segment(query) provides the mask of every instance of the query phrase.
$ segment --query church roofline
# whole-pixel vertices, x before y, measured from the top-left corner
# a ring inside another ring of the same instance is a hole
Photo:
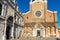
[[[47,10],[49,12],[53,13],[53,11]]]
[[[41,1],[41,0],[38,2],[47,3],[47,1]],[[32,1],[34,2],[30,2],[30,4],[33,4],[38,1]]]
[[[27,12],[22,14],[23,15],[28,14],[30,11]]]
[[[53,11],[47,10],[49,12],[53,13],[57,13],[57,11]]]
[[[57,11],[54,11],[54,13],[57,13]]]
[[[49,12],[53,13],[57,13],[57,11],[46,10]],[[28,14],[30,11],[27,12],[22,14],[23,15]]]

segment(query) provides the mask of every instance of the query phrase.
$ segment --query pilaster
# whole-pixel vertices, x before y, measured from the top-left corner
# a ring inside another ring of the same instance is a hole
[[[4,28],[3,39],[4,40],[6,40],[6,28],[7,24],[6,26],[7,22],[6,23],[7,20],[5,18]]]
[[[50,35],[50,27],[47,27],[46,30],[46,37],[49,37]]]

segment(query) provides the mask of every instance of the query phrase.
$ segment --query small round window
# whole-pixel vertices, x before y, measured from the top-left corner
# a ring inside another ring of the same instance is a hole
[[[34,14],[38,17],[42,16],[41,15],[41,12],[39,11],[38,11]]]
[[[52,17],[51,15],[50,18]]]

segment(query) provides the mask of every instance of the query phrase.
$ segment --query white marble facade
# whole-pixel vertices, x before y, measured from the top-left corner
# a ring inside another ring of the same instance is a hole
[[[15,0],[13,0],[11,3],[11,0],[8,1],[4,0],[3,1],[1,0],[0,3],[0,10],[1,8],[0,13],[0,40],[4,40],[8,39],[17,38],[21,37],[23,33],[22,34],[23,30],[23,24],[24,26],[23,22],[24,24],[23,19],[23,18],[20,12],[16,9],[18,9],[17,3],[16,6],[14,3],[12,6],[12,2],[15,3]],[[17,16],[17,17],[16,18],[16,16]]]

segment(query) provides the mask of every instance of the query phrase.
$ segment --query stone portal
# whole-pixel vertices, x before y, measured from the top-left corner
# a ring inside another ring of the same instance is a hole
[[[10,39],[11,38],[11,34],[12,30],[11,31],[13,24],[12,26],[13,22],[13,17],[10,16],[7,20],[7,24],[6,31],[6,39]]]
[[[40,36],[40,30],[37,30],[37,36]]]

